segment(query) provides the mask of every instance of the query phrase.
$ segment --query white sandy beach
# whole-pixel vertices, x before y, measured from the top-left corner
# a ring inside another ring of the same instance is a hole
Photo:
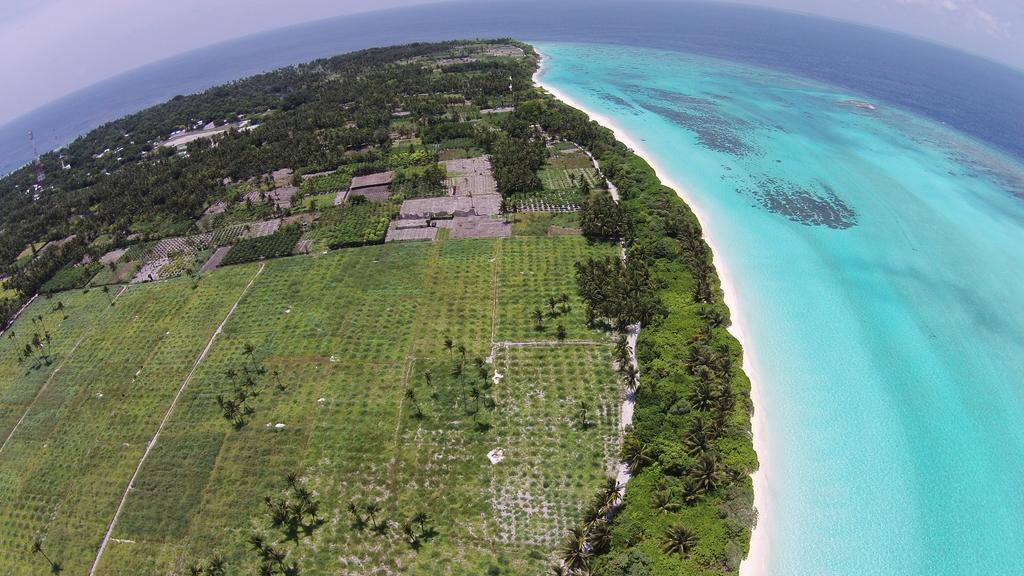
[[[754,349],[743,329],[745,316],[733,282],[733,277],[716,246],[714,228],[694,196],[687,189],[671,179],[653,160],[653,156],[610,119],[587,109],[559,90],[543,82],[542,78],[546,56],[542,55],[540,67],[533,81],[564,102],[588,114],[591,119],[612,130],[616,137],[651,165],[661,182],[674,190],[691,208],[702,226],[705,238],[711,248],[714,265],[720,278],[726,304],[730,311],[732,322],[729,330],[742,345],[744,354],[742,366],[751,383],[751,394],[755,409],[752,419],[753,442],[760,464],[759,469],[752,475],[758,519],[756,527],[753,532],[748,557],[741,563],[740,576],[763,576],[766,572],[769,546],[769,531],[767,527],[770,515],[767,493],[769,489],[768,459],[766,437],[766,419],[761,402],[762,384],[755,369]]]

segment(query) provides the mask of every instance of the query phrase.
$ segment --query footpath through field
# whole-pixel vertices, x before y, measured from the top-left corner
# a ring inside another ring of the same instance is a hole
[[[142,455],[123,494],[101,542],[94,560],[89,571],[89,576],[93,576],[99,564],[132,488],[146,460],[159,438],[161,432],[170,418],[183,392],[196,373],[212,347],[217,338],[241,301],[265,269],[265,263],[261,263],[259,268],[250,280],[211,336],[205,347],[195,361],[191,370],[179,387],[155,432]]]

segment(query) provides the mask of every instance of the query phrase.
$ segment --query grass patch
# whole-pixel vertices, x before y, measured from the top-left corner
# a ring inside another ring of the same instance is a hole
[[[525,212],[509,214],[510,218],[513,222],[512,232],[514,236],[548,236],[552,226],[567,229],[574,229],[579,228],[579,214],[572,212],[563,213],[543,212]]]

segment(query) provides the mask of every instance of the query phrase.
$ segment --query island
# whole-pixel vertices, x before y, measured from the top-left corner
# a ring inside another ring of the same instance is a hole
[[[527,43],[500,39],[410,45],[367,50],[289,67],[182,97],[104,125],[0,180],[0,479],[0,566],[10,573],[129,574],[736,574],[756,523],[751,476],[758,465],[751,439],[751,391],[710,250],[694,213],[649,165],[603,126],[534,83],[541,56]]]

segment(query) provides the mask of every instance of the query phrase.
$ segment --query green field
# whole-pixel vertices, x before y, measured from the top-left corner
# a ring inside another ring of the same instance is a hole
[[[97,574],[171,574],[218,554],[227,560],[229,574],[255,574],[260,560],[247,539],[258,532],[307,574],[545,573],[567,528],[574,523],[615,460],[620,402],[609,336],[586,327],[573,280],[573,262],[591,255],[614,254],[614,247],[588,245],[581,237],[539,237],[381,245],[223,268],[203,276],[196,289],[187,278],[130,286],[121,294],[81,290],[38,299],[0,342],[0,438],[9,439],[0,451],[0,563],[16,574],[48,574],[50,566],[30,552],[33,538],[42,537],[46,551],[69,574],[86,574],[147,444],[160,428],[159,440],[147,456],[104,550]],[[286,498],[289,471],[317,502],[320,521],[291,534],[273,527],[265,498]],[[245,401],[250,410],[239,427],[226,420],[216,399],[236,389],[229,371],[258,374],[260,393]],[[50,365],[18,364],[20,345],[38,325],[28,319],[41,315],[52,337]],[[420,511],[428,513],[427,533],[413,546],[400,527]],[[348,504],[380,506],[361,528]],[[190,380],[182,386],[221,321],[225,324]],[[549,311],[546,298],[568,294],[568,310]],[[502,449],[505,460],[492,465],[486,454]],[[545,310],[540,330],[531,316],[535,307]],[[588,427],[581,426],[580,401],[588,405]],[[161,422],[180,388],[180,397],[161,430]],[[459,345],[465,346],[464,371],[452,373],[462,356]],[[564,324],[567,339],[555,340],[556,325]]]

